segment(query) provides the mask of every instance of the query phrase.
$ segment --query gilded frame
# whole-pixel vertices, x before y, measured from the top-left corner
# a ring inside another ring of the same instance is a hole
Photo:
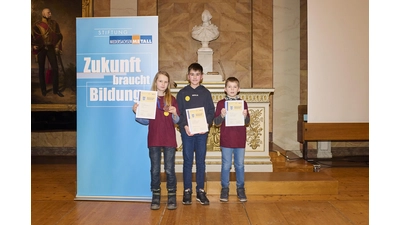
[[[93,17],[93,0],[82,0],[82,17]]]

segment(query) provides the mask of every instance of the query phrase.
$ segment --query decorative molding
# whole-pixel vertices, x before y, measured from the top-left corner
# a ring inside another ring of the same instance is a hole
[[[76,156],[76,147],[31,147],[31,156]]]
[[[32,112],[37,111],[76,111],[76,104],[31,104],[31,110]]]
[[[82,17],[93,17],[93,0],[82,0]]]
[[[247,128],[247,145],[252,149],[254,150],[263,145],[263,144],[268,145],[268,143],[263,143],[262,137],[263,137],[264,130],[261,124],[264,123],[265,118],[263,118],[264,113],[262,109],[251,109],[250,107],[249,111],[250,117],[250,123],[248,127]]]

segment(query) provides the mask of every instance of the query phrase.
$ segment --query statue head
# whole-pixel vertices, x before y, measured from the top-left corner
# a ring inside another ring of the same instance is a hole
[[[211,13],[207,10],[204,10],[202,14],[202,19],[203,23],[208,22],[210,21],[212,17]]]

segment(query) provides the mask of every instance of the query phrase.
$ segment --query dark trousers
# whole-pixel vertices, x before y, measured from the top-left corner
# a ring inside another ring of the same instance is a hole
[[[58,66],[56,54],[54,46],[47,46],[41,50],[38,54],[37,56],[39,67],[39,76],[40,86],[42,91],[46,91],[45,73],[45,69],[46,55],[51,67],[52,80],[53,86],[53,93],[57,93],[58,91],[59,81]]]
[[[184,130],[181,133],[183,148],[182,152],[183,156],[183,172],[184,190],[189,189],[192,191],[192,174],[193,160],[195,156],[196,170],[196,192],[199,192],[200,189],[204,189],[205,179],[205,159],[206,157],[208,132],[204,134],[196,134],[192,136],[188,136]]]
[[[177,184],[176,176],[175,171],[175,160],[176,148],[173,147],[149,147],[149,154],[151,166],[150,170],[151,176],[151,190],[153,191],[162,189],[160,188],[161,181],[160,173],[161,169],[161,149],[163,148],[164,164],[164,169],[166,174],[167,182],[167,188],[168,192],[176,192]]]

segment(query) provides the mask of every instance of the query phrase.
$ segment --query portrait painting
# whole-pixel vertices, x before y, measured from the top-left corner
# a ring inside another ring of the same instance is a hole
[[[43,49],[47,49],[46,45],[42,46],[36,50],[33,48],[36,42],[32,36],[38,33],[38,30],[43,29],[47,32],[45,28],[52,29],[51,24],[45,24],[44,27],[36,30],[31,30],[31,42],[35,43],[31,45],[31,105],[50,105],[55,104],[59,105],[66,104],[76,104],[76,17],[82,17],[83,4],[83,0],[70,0],[66,1],[50,0],[31,0],[31,27],[33,28],[44,19],[47,21],[49,19],[43,15],[44,9],[48,9],[45,13],[51,12],[51,19],[57,22],[58,24],[61,39],[59,44],[56,48],[56,56],[58,68],[58,90],[60,94],[57,94],[53,88],[55,76],[54,69],[52,68],[47,56],[45,56],[44,69],[44,79],[39,79],[39,61],[44,62],[38,58],[38,53]],[[42,31],[44,37],[46,32]],[[43,53],[40,57],[43,59]],[[45,93],[43,88],[45,85]]]

